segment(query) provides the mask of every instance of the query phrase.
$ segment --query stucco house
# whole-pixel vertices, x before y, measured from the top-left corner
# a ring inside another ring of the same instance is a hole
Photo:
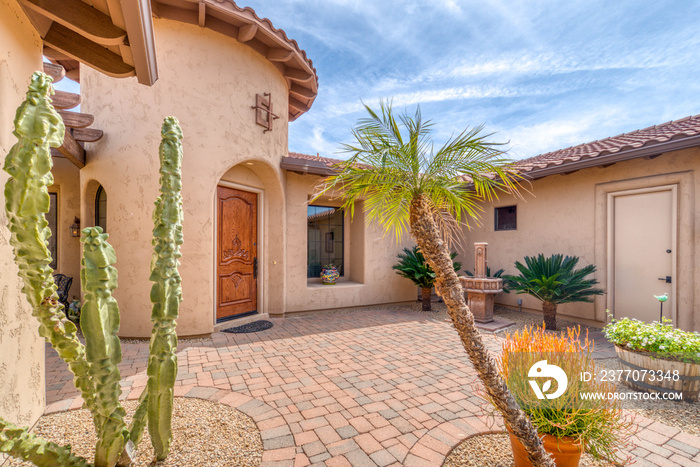
[[[362,214],[350,220],[332,199],[322,198],[309,207],[308,201],[320,176],[309,169],[319,162],[288,154],[286,126],[311,108],[319,86],[314,65],[297,43],[249,8],[240,8],[229,0],[167,0],[97,0],[54,2],[3,0],[0,4],[0,97],[0,146],[4,155],[14,142],[11,132],[15,108],[21,103],[32,71],[43,69],[59,79],[65,74],[81,83],[81,96],[59,91],[53,100],[68,127],[64,144],[54,152],[52,210],[48,213],[56,272],[74,278],[69,298],[80,298],[80,244],[71,227],[101,225],[109,234],[118,256],[119,286],[116,294],[122,315],[121,336],[148,337],[150,332],[149,276],[153,202],[158,194],[158,148],[162,119],[169,114],[178,117],[184,133],[183,196],[185,245],[182,250],[183,303],[177,329],[180,336],[203,335],[250,319],[298,312],[414,300],[416,289],[396,275],[386,274],[402,245],[388,247],[379,228],[365,226]],[[33,424],[44,406],[43,345],[20,291],[3,212],[0,216],[0,270],[3,277],[0,310],[0,415],[21,424]],[[330,261],[341,268],[342,278],[332,287],[321,285],[317,269]],[[61,67],[42,63],[42,54]],[[1,173],[0,182],[4,185],[8,175]]]
[[[692,116],[624,134],[552,152],[517,162],[515,166],[531,183],[524,186],[531,192],[522,199],[507,196],[485,205],[482,225],[466,233],[467,240],[489,242],[489,262],[492,269],[505,268],[507,273],[516,273],[513,263],[527,255],[562,253],[581,257],[580,265],[593,263],[597,266],[596,278],[607,293],[591,302],[560,305],[558,313],[603,324],[606,320],[606,309],[618,317],[631,317],[650,322],[659,319],[659,304],[654,295],[668,294],[670,298],[664,306],[664,316],[682,329],[700,331],[700,264],[696,256],[700,250],[700,116]],[[520,298],[524,309],[541,310],[541,304],[530,296],[510,294],[498,294],[495,302],[517,309]],[[468,248],[464,264],[473,264],[473,252]]]
[[[618,317],[630,317],[650,322],[659,319],[659,303],[653,296],[668,293],[669,299],[664,306],[664,317],[672,320],[674,325],[687,330],[700,331],[700,264],[696,259],[696,251],[700,251],[700,114],[624,134],[551,152],[516,162],[513,167],[524,177],[522,197],[506,196],[485,205],[480,224],[463,231],[466,243],[457,258],[469,269],[474,265],[473,242],[488,242],[488,263],[492,271],[502,268],[515,275],[514,263],[528,256],[558,253],[580,256],[580,265],[593,263],[597,266],[596,277],[606,294],[595,298],[594,303],[576,303],[560,305],[558,314],[601,325],[607,321],[606,310]],[[494,298],[498,305],[535,312],[541,312],[541,303],[531,296],[501,293]],[[292,154],[285,160],[310,159],[306,173],[322,175],[330,172],[336,160]]]
[[[42,54],[64,68],[44,67],[58,78],[65,74],[81,83],[81,96],[58,92],[55,102],[70,129],[62,146],[54,154],[51,222],[57,272],[74,278],[70,296],[79,298],[80,242],[70,231],[77,218],[82,226],[103,225],[117,253],[122,337],[150,336],[149,274],[153,204],[158,192],[158,143],[162,118],[172,114],[179,119],[184,133],[183,190],[185,243],[182,250],[183,303],[177,331],[180,336],[199,336],[264,316],[280,317],[295,313],[416,300],[414,285],[389,271],[401,249],[375,225],[366,225],[360,204],[353,219],[338,209],[339,201],[324,197],[308,205],[316,183],[333,172],[334,159],[288,152],[287,125],[310,109],[319,89],[314,65],[297,43],[267,20],[227,0],[69,0],[58,2],[0,0],[0,151],[5,155],[15,141],[11,133],[14,110],[22,101],[30,73],[42,68]],[[606,308],[625,315],[646,317],[647,299],[636,284],[643,283],[648,295],[669,292],[668,316],[682,328],[700,330],[700,271],[694,256],[700,240],[700,117],[695,117],[529,159],[516,165],[530,178],[532,194],[522,200],[504,198],[485,206],[484,224],[465,233],[468,242],[489,241],[491,267],[512,269],[512,263],[526,255],[559,252],[580,255],[584,262],[598,264],[598,278],[609,292],[594,303],[562,306],[559,313],[603,323]],[[33,423],[44,409],[43,345],[22,294],[9,244],[4,209],[0,212],[0,415],[24,425]],[[339,284],[324,287],[318,278],[318,268],[329,262],[340,267],[342,275]],[[538,304],[525,296],[501,295],[496,302],[515,307],[522,296],[525,308],[538,309]],[[473,265],[469,246],[461,259]],[[0,172],[0,185],[5,183],[8,174]]]

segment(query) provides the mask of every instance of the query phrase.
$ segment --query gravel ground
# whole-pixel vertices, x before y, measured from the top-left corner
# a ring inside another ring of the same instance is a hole
[[[514,464],[510,441],[508,434],[504,433],[494,433],[474,436],[466,439],[451,451],[447,457],[443,465],[445,467],[512,467]],[[584,452],[579,465],[582,467],[602,467],[613,466],[615,465],[607,462],[597,461],[589,455]]]
[[[137,454],[133,467],[152,466],[209,466],[213,467],[236,466],[260,466],[263,448],[260,433],[252,419],[246,415],[230,407],[194,398],[174,398],[173,425],[174,437],[170,455],[165,461],[155,463],[152,446],[146,429]],[[83,409],[74,411],[62,412],[44,416],[40,418],[33,432],[51,441],[62,444],[71,444],[74,453],[92,462],[96,440],[93,424],[89,411]],[[122,402],[127,412],[129,423],[138,401],[126,401]],[[32,466],[33,464],[12,459],[7,466]]]
[[[661,400],[623,400],[623,409],[680,429],[685,432],[700,436],[700,402],[692,402]],[[609,370],[618,370],[622,368],[617,358],[596,360],[596,363]],[[620,383],[616,384],[617,392],[637,392],[632,389]]]

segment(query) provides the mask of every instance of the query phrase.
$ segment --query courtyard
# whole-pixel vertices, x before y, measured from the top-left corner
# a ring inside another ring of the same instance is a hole
[[[175,389],[176,396],[204,399],[233,407],[251,417],[260,431],[263,447],[262,466],[350,465],[355,466],[441,466],[452,449],[467,437],[486,432],[502,431],[502,423],[486,416],[487,404],[474,393],[478,380],[451,324],[444,321],[444,313],[418,313],[418,305],[393,305],[273,319],[273,328],[262,332],[245,334],[214,333],[211,338],[182,340],[178,346],[179,371]],[[634,440],[634,465],[677,466],[700,465],[700,437],[636,413],[636,422],[640,428]],[[47,347],[46,381],[47,413],[79,408],[82,404],[65,364]],[[147,383],[148,342],[125,340],[123,344],[122,399],[137,400]],[[609,358],[615,353],[594,333],[598,358]],[[495,334],[483,333],[489,351],[498,352],[501,343]],[[689,407],[686,403],[675,403],[681,413]]]

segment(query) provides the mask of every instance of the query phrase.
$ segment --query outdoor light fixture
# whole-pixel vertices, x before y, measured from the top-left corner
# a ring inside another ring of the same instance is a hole
[[[71,236],[74,237],[80,237],[80,219],[76,216],[74,219],[74,223],[70,226]]]

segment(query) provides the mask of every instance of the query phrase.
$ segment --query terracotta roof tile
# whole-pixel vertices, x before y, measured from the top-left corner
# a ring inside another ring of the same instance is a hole
[[[696,115],[623,134],[543,154],[530,158],[515,162],[512,168],[518,171],[527,173],[532,171],[562,166],[595,158],[601,157],[600,165],[605,163],[603,156],[654,145],[674,140],[700,135],[700,115]],[[287,157],[298,159],[320,161],[330,168],[336,164],[344,162],[343,160],[290,152]],[[470,181],[466,176],[464,181]]]
[[[514,168],[523,172],[527,172],[608,155],[674,140],[692,136],[700,135],[700,115],[696,115],[623,134],[616,136],[543,154],[530,158],[515,162]]]

